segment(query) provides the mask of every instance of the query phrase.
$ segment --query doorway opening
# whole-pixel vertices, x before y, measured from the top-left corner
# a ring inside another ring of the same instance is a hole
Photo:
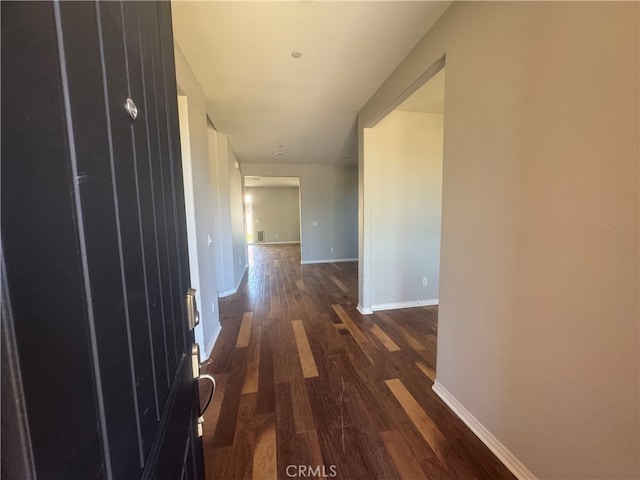
[[[301,243],[300,198],[300,177],[282,177],[244,176],[245,190],[244,194],[245,206],[245,227],[247,244],[270,244]]]
[[[365,217],[370,223],[364,227],[368,237],[364,239],[365,248],[363,258],[364,278],[368,280],[363,285],[359,308],[364,313],[410,307],[429,307],[430,315],[437,315],[439,300],[440,256],[442,205],[445,88],[445,71],[443,62],[437,69],[431,69],[431,73],[420,86],[398,99],[395,108],[381,114],[378,120],[364,131],[364,178],[365,202],[368,212]]]
[[[252,198],[251,194],[247,193],[245,195],[245,212],[246,224],[245,228],[246,234],[246,240],[248,244],[254,243],[254,237],[253,222],[254,224],[253,215],[253,211]]]

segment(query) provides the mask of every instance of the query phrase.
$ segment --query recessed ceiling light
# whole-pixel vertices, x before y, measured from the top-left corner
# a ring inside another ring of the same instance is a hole
[[[298,50],[295,50],[291,52],[291,56],[295,59],[297,59],[301,57],[302,56],[302,52]]]
[[[276,157],[277,156],[281,156],[284,155],[284,152],[278,151],[279,152],[275,152]]]

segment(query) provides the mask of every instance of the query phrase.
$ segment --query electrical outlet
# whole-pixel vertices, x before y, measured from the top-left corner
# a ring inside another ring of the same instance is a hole
[[[331,247],[330,251],[333,253],[334,251],[334,247]]]
[[[424,286],[428,286],[428,279],[427,277],[423,277],[422,284]]]

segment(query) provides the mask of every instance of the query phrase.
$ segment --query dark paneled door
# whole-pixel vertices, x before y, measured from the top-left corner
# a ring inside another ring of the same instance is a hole
[[[3,347],[3,411],[15,412],[2,418],[2,472],[7,478],[70,479],[202,479],[202,446],[197,432],[198,394],[191,358],[194,331],[188,326],[185,299],[189,282],[170,2],[108,2],[2,2],[2,239]]]

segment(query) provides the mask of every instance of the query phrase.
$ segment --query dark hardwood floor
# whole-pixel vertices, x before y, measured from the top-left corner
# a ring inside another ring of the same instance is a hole
[[[357,266],[356,262],[300,265],[300,245],[250,246],[250,268],[237,293],[220,301],[222,330],[205,371],[216,377],[219,388],[206,415],[203,437],[207,480],[313,478],[366,479],[483,479],[494,480],[515,478],[432,391],[436,360],[437,306],[388,311],[364,316],[357,311]]]

